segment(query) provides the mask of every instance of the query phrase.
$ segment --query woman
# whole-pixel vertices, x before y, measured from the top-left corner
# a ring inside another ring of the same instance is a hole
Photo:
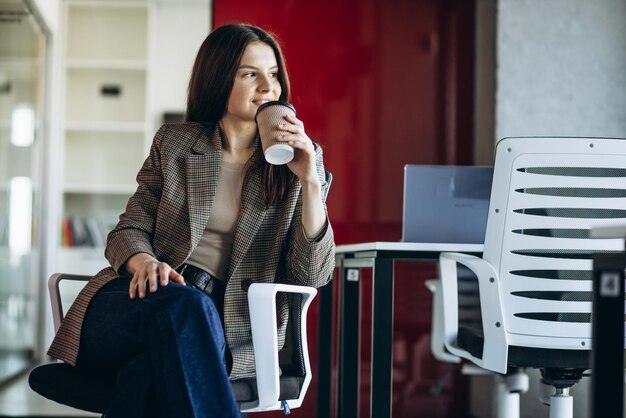
[[[138,186],[119,222],[108,236],[105,254],[111,265],[92,278],[70,309],[49,350],[50,355],[91,373],[115,374],[117,381],[114,398],[106,416],[230,417],[239,415],[228,380],[254,376],[254,364],[246,290],[251,282],[288,282],[319,287],[329,281],[334,265],[334,241],[324,202],[329,187],[325,180],[321,148],[310,140],[300,119],[289,117],[278,128],[283,131],[281,140],[295,148],[295,158],[286,166],[269,166],[263,158],[254,117],[257,108],[266,101],[290,99],[290,84],[281,51],[275,40],[261,29],[246,25],[227,25],[214,30],[202,44],[194,65],[189,86],[186,123],[161,126],[156,135],[149,155],[137,176]],[[280,347],[284,343],[288,306],[286,300],[281,300],[278,313]]]

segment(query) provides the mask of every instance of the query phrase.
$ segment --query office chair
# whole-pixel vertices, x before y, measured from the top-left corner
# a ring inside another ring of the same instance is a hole
[[[249,287],[248,296],[255,358],[256,378],[235,380],[231,382],[235,396],[241,411],[245,413],[278,410],[283,410],[286,414],[290,414],[290,408],[300,408],[312,377],[307,347],[306,318],[308,308],[317,291],[313,287],[268,283],[254,283]],[[29,376],[29,384],[34,391],[49,399],[71,407],[97,413],[105,413],[113,396],[115,382],[87,374],[67,364],[57,362],[36,367]],[[63,316],[63,310],[59,286],[63,280],[88,282],[90,276],[62,274],[53,274],[48,281],[55,331],[59,329]],[[279,357],[276,316],[276,297],[278,292],[289,293],[292,298],[288,329],[287,342]]]
[[[448,351],[445,346],[444,325],[444,301],[440,279],[430,279],[425,283],[433,298],[432,306],[431,345],[431,351],[434,357],[439,361],[451,364],[451,368],[460,367],[462,373],[469,376],[484,375],[494,376],[495,418],[520,418],[520,395],[528,391],[529,385],[529,377],[523,369],[514,368],[502,374],[483,369],[467,361],[462,362],[461,358]],[[458,319],[460,326],[475,326],[482,322],[478,289],[478,284],[472,272],[460,265],[457,274],[458,300]],[[432,388],[432,394],[436,394],[442,382]],[[446,375],[440,380],[446,379]]]
[[[550,418],[572,417],[573,404],[569,388],[579,381],[590,366],[591,332],[592,254],[622,251],[623,240],[591,239],[588,231],[594,226],[623,223],[626,218],[626,140],[603,138],[506,138],[498,142],[483,258],[457,253],[443,253],[440,257],[440,272],[444,310],[445,346],[448,351],[485,369],[504,374],[511,368],[540,368],[543,383],[554,387],[550,402]],[[481,317],[479,326],[462,324],[458,320],[457,263],[464,265],[474,272],[478,279]]]

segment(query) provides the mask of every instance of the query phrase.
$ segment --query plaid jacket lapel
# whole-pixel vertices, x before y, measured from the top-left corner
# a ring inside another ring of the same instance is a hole
[[[189,213],[192,249],[198,244],[204,232],[211,210],[216,191],[221,162],[221,140],[218,128],[216,129],[210,141],[206,141],[206,137],[200,137],[194,145],[193,150],[196,154],[189,155],[186,160],[187,188],[187,196]]]
[[[241,206],[237,229],[235,235],[228,275],[229,280],[248,250],[259,228],[263,221],[267,211],[262,193],[258,191],[262,189],[260,172],[256,169],[250,175],[247,182],[243,185],[242,189]]]

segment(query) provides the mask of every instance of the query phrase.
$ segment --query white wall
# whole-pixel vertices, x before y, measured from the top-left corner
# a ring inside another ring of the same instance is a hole
[[[496,138],[521,135],[606,136],[626,137],[626,2],[622,0],[499,0],[497,23],[497,84],[496,107]]]

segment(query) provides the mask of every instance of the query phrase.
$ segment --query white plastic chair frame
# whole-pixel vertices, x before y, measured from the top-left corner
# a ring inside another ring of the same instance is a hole
[[[445,253],[440,255],[440,274],[443,292],[445,346],[453,354],[467,359],[488,370],[505,373],[508,365],[508,350],[510,346],[573,350],[591,350],[591,323],[580,319],[591,315],[592,263],[591,254],[597,252],[618,252],[623,250],[623,241],[616,239],[592,239],[588,233],[593,227],[623,224],[626,214],[626,140],[607,138],[506,138],[498,142],[483,258],[457,253]],[[456,345],[458,329],[456,263],[461,263],[474,272],[478,278],[484,338],[482,358],[475,357]],[[542,296],[539,294],[574,295],[570,300]],[[565,315],[580,317],[564,321],[549,319]],[[543,275],[548,270],[553,276]]]
[[[252,330],[252,335],[255,360],[258,400],[254,402],[240,403],[240,410],[245,413],[278,410],[297,408],[301,406],[312,378],[312,375],[307,346],[306,317],[310,304],[317,293],[315,288],[305,286],[268,283],[253,283],[248,290],[248,298]],[[280,377],[276,315],[276,295],[280,292],[301,294],[301,322],[300,333],[302,344],[304,364],[306,374],[298,398],[286,401],[279,401],[280,389]],[[58,273],[51,276],[48,281],[48,287],[50,298],[55,332],[57,332],[63,318],[63,309],[59,287],[62,280],[81,281],[87,282],[91,276]]]
[[[502,375],[479,367],[467,362],[460,365],[462,373],[466,375],[493,375],[495,383],[494,393],[496,400],[496,407],[495,418],[520,418],[520,395],[528,391],[529,383],[528,375],[521,370],[514,374],[508,375]],[[444,303],[440,279],[431,279],[426,281],[426,286],[432,294],[433,299],[432,312],[431,339],[431,352],[438,361],[457,364],[461,363],[461,358],[447,351],[445,346],[444,323]]]

